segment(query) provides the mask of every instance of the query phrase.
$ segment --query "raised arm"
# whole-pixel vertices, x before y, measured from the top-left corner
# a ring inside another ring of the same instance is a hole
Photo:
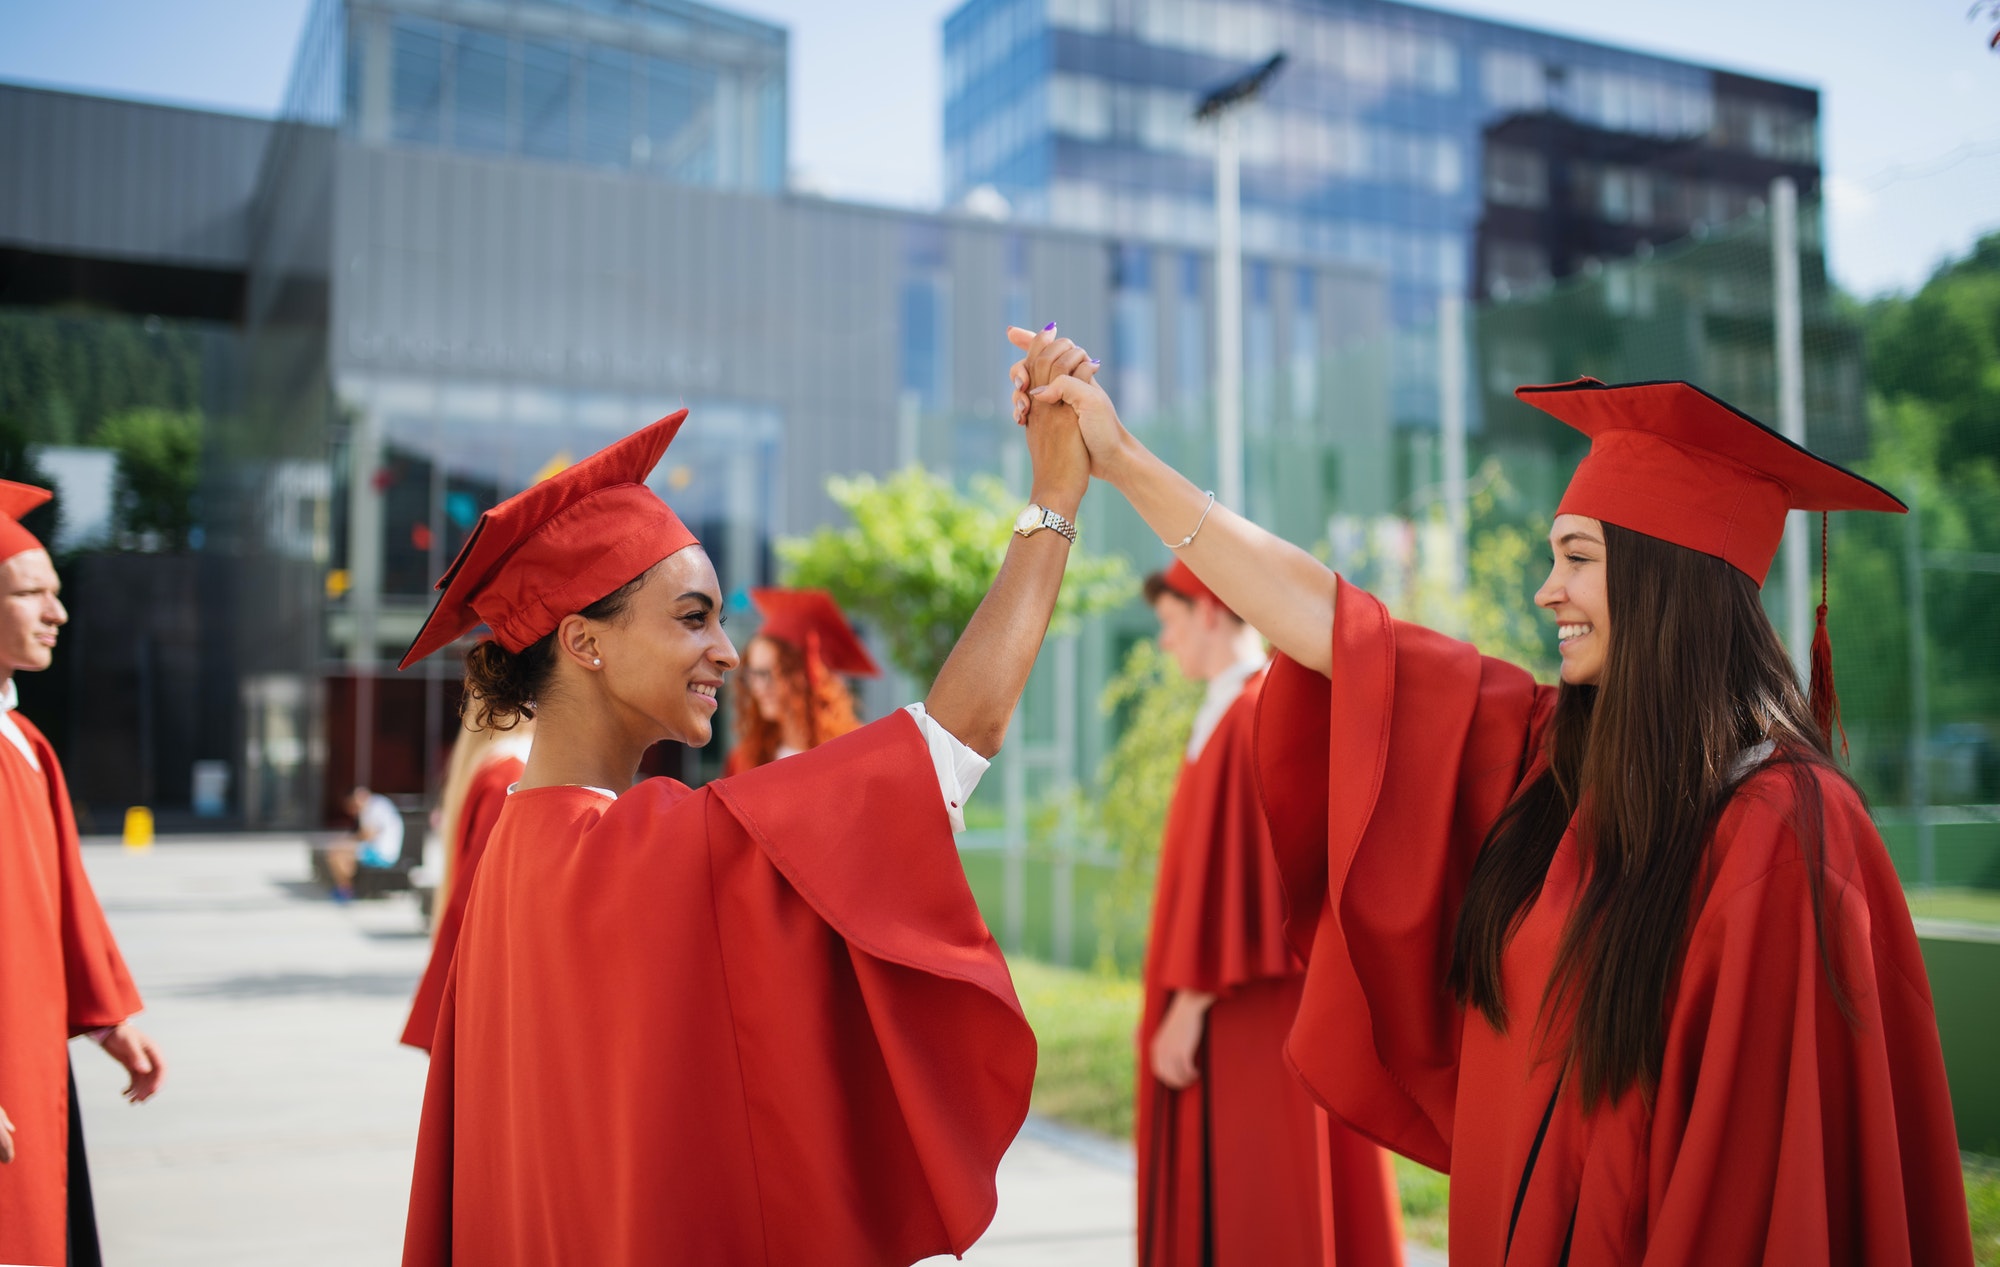
[[[1026,536],[1012,536],[999,573],[941,670],[925,702],[926,713],[967,746],[988,759],[998,752],[1052,616],[1071,546],[1069,540],[1051,527]],[[1059,401],[1037,402],[1027,413],[1027,439],[1033,475],[1031,500],[1073,522],[1090,479],[1090,459],[1072,410]],[[1029,385],[1065,379],[1087,363],[1087,354],[1048,329],[1026,343]]]
[[[1329,673],[1336,577],[1328,568],[1303,549],[1254,524],[1220,503],[1210,507],[1207,494],[1148,450],[1124,428],[1108,395],[1096,383],[1067,374],[1029,392],[1036,405],[1064,403],[1073,409],[1090,456],[1092,474],[1117,488],[1156,534],[1171,547],[1194,532],[1194,540],[1175,551],[1227,606],[1290,658],[1321,673]],[[1024,349],[1034,336],[1023,330],[1009,329],[1009,338]]]

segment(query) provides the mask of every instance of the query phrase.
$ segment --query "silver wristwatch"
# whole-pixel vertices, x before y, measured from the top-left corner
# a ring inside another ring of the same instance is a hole
[[[1014,524],[1014,531],[1018,536],[1029,537],[1045,528],[1053,529],[1073,544],[1078,539],[1075,525],[1054,510],[1030,502],[1018,515]]]

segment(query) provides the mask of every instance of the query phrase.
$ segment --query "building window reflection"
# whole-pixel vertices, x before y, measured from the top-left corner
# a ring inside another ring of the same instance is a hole
[[[392,128],[396,140],[435,144],[441,140],[444,57],[443,28],[435,22],[411,18],[397,18],[392,27],[393,64],[392,79]]]
[[[509,109],[509,38],[503,34],[461,28],[455,32],[452,53],[454,76],[452,123],[452,145],[473,152],[504,153],[510,148]]]

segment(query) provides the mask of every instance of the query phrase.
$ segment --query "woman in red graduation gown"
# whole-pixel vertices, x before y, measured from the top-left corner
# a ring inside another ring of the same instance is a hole
[[[69,1066],[69,1039],[87,1033],[131,1073],[127,1095],[135,1104],[153,1095],[165,1073],[158,1047],[126,1021],[142,1004],[83,867],[75,820],[56,752],[35,726],[17,712],[15,674],[49,669],[59,629],[67,620],[53,563],[39,542],[17,519],[52,497],[46,490],[0,480],[0,1164],[0,1263],[95,1265],[100,1259],[81,1120]]]
[[[1607,387],[1590,379],[1519,394],[1594,439],[1559,507],[1550,536],[1555,566],[1536,597],[1556,622],[1564,666],[1559,690],[1430,631],[1402,623],[1310,557],[1219,506],[1132,440],[1101,390],[1071,379],[1042,394],[1076,406],[1096,473],[1118,487],[1180,555],[1283,652],[1264,691],[1257,746],[1268,814],[1286,878],[1289,935],[1311,960],[1287,1054],[1315,1096],[1366,1135],[1450,1174],[1453,1264],[1970,1264],[1971,1247],[1951,1109],[1925,972],[1899,883],[1860,796],[1829,755],[1830,676],[1819,655],[1812,711],[1758,599],[1789,509],[1902,509],[1894,499],[1684,383]]]
[[[454,954],[473,877],[511,786],[523,776],[533,733],[532,718],[523,718],[509,729],[483,729],[473,725],[474,702],[468,697],[461,731],[453,750],[439,807],[441,833],[447,843],[444,876],[434,900],[439,903],[431,955],[417,989],[401,1042],[429,1051],[447,971]]]
[[[808,750],[860,727],[854,700],[842,676],[879,677],[881,671],[828,592],[815,589],[758,588],[749,593],[763,623],[744,648],[734,714],[737,742],[728,755],[724,772],[733,775]]]
[[[968,892],[952,838],[966,791],[998,747],[1053,610],[1088,464],[1074,425],[1042,410],[1027,433],[1038,502],[1059,520],[1012,539],[998,577],[925,701],[796,757],[694,790],[667,779],[634,780],[644,750],[659,739],[707,742],[722,680],[738,659],[720,624],[723,591],[705,552],[644,481],[686,415],[667,418],[487,512],[443,582],[444,594],[405,662],[445,647],[484,622],[494,635],[469,653],[468,680],[491,720],[531,710],[538,732],[523,780],[503,811],[474,884],[436,1028],[405,1250],[406,1264],[899,1264],[968,1247],[992,1218],[995,1168],[1026,1112],[1036,1053],[1003,962]],[[1034,348],[1037,373],[1049,377],[1084,363],[1070,342],[1046,336]]]
[[[1139,1261],[1145,1267],[1319,1267],[1330,1259],[1347,1267],[1386,1267],[1402,1260],[1398,1200],[1388,1156],[1315,1106],[1283,1061],[1283,1047],[1301,997],[1304,968],[1284,942],[1281,883],[1257,788],[1253,747],[1254,721],[1268,662],[1263,641],[1180,561],[1146,581],[1146,595],[1161,623],[1160,644],[1186,677],[1208,683],[1165,827],[1146,955],[1137,1085]]]

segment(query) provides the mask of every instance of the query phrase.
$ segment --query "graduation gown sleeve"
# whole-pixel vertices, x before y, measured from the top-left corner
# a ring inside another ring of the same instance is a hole
[[[458,818],[456,839],[448,844],[452,850],[451,881],[445,908],[440,912],[430,958],[415,994],[401,1043],[428,1051],[435,1028],[446,975],[455,951],[464,913],[479,862],[506,801],[508,787],[519,781],[526,767],[518,757],[500,757],[477,770],[467,788]]]
[[[896,1265],[968,1247],[992,1218],[997,1164],[1026,1114],[1036,1054],[1003,961],[967,889],[929,755],[915,720],[902,711],[809,752],[694,791],[651,779],[611,804],[580,789],[540,788],[512,796],[482,866],[441,1010],[420,1137],[405,1263],[677,1262]]]
[[[1433,631],[1391,619],[1379,600],[1342,580],[1338,585],[1330,680],[1280,656],[1263,691],[1257,738],[1259,784],[1285,889],[1287,938],[1308,964],[1303,1000],[1287,1046],[1287,1056],[1314,1096],[1363,1134],[1439,1170],[1448,1170],[1462,1013],[1444,986],[1459,901],[1481,842],[1523,778],[1553,704],[1554,690],[1537,686],[1526,672]]]
[[[1715,832],[1721,872],[1693,927],[1672,1012],[1662,1084],[1651,1124],[1643,1199],[1645,1263],[1715,1265],[1968,1264],[1972,1261],[1962,1176],[1931,996],[1902,890],[1858,795],[1832,775],[1815,771],[1825,803],[1825,929],[1848,1012],[1836,1000],[1812,917],[1808,862],[1796,834],[1793,798],[1787,777],[1767,767],[1735,798]]]

